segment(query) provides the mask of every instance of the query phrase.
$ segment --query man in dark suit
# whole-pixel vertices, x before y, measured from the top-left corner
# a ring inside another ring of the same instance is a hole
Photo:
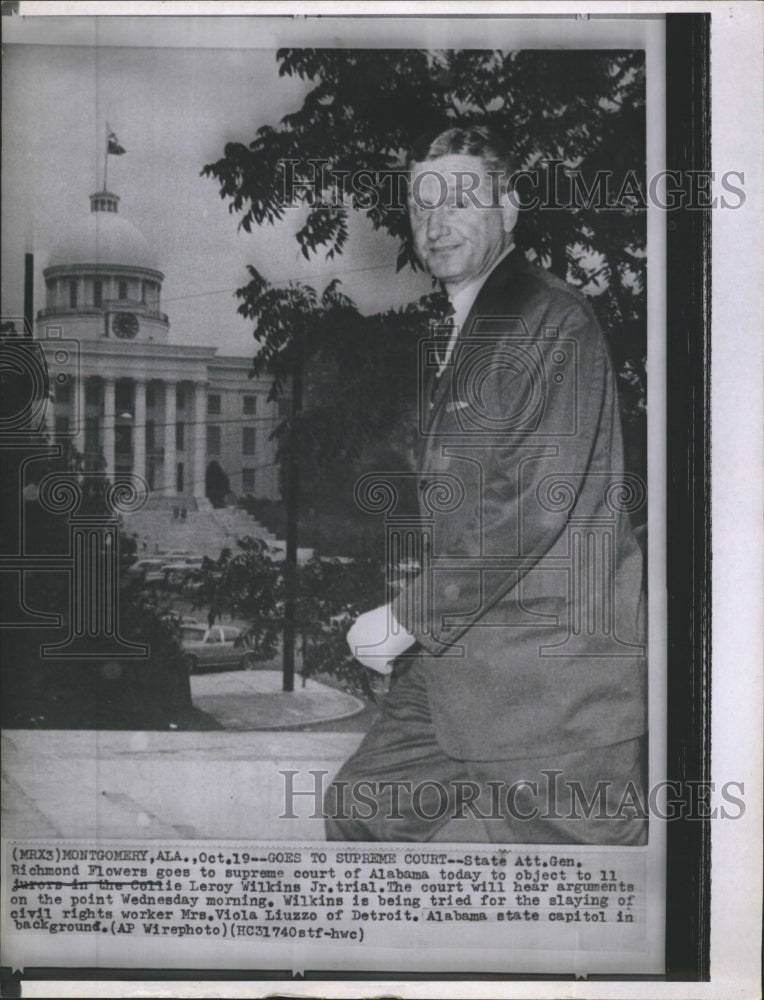
[[[413,241],[421,261],[442,284],[452,307],[436,338],[422,346],[420,493],[422,573],[391,604],[358,617],[347,638],[360,661],[385,673],[405,660],[407,666],[383,704],[380,718],[329,787],[324,804],[328,839],[642,844],[648,835],[644,803],[646,680],[642,561],[629,516],[645,500],[642,482],[624,472],[616,385],[604,338],[586,298],[542,268],[529,263],[513,242],[518,210],[509,179],[511,167],[500,139],[482,127],[447,130],[412,157],[409,202]]]

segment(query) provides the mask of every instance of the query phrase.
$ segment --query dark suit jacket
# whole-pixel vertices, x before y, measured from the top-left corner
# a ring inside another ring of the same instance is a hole
[[[613,744],[642,734],[646,727],[646,676],[641,554],[628,515],[645,500],[641,482],[625,476],[616,385],[603,335],[585,297],[515,251],[498,265],[481,290],[460,335],[448,370],[439,378],[430,411],[424,398],[420,459],[420,516],[428,540],[420,578],[407,586],[393,606],[396,615],[420,643],[431,711],[439,742],[446,752],[459,759],[492,760],[541,756]]]

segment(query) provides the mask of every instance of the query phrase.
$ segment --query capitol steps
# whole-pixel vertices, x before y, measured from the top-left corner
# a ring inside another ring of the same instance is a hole
[[[128,535],[136,536],[138,555],[164,554],[174,552],[186,552],[193,555],[205,555],[217,560],[223,547],[236,551],[238,539],[246,537],[260,538],[269,549],[274,549],[276,554],[285,550],[285,544],[244,511],[236,508],[213,509],[198,509],[199,503],[182,497],[173,505],[170,498],[162,498],[162,504],[148,504],[142,510],[122,516],[122,529]]]

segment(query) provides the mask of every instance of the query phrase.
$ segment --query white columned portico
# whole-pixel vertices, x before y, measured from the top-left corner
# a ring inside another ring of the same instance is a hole
[[[198,499],[205,499],[205,464],[206,442],[206,382],[194,382],[193,430],[193,496]]]
[[[177,417],[176,402],[177,382],[165,379],[164,384],[165,401],[164,406],[164,494],[173,495],[177,492],[176,473],[177,458],[176,441],[176,427]]]
[[[103,377],[103,397],[104,405],[102,445],[105,462],[105,473],[108,478],[113,480],[115,471],[115,425],[116,421],[115,406],[115,381],[113,377]]]
[[[142,478],[146,479],[146,382],[142,379],[135,379],[135,394],[133,430],[134,435],[133,444],[133,472]]]

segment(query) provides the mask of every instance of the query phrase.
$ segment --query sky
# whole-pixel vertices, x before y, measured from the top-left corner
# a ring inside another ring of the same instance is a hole
[[[216,346],[221,353],[254,354],[251,324],[236,313],[235,289],[248,282],[247,264],[252,264],[270,281],[304,280],[321,291],[335,276],[363,313],[371,313],[412,301],[433,287],[423,272],[395,271],[398,242],[373,229],[362,213],[349,213],[350,238],[342,256],[328,261],[322,252],[306,262],[295,239],[306,209],[291,209],[281,223],[246,234],[219,195],[217,181],[200,175],[203,166],[222,157],[226,141],[250,142],[261,125],[276,125],[285,114],[298,110],[311,83],[277,75],[276,49],[286,46],[331,47],[503,48],[642,47],[647,23],[637,19],[583,21],[565,13],[553,18],[343,17],[16,17],[4,19],[2,75],[2,311],[5,318],[23,314],[23,254],[32,251],[35,259],[35,310],[44,307],[43,271],[50,250],[78,218],[89,212],[89,195],[102,187],[105,130],[107,121],[127,153],[108,157],[108,187],[120,197],[120,213],[140,229],[156,253],[165,276],[161,307],[169,316],[172,343]]]
[[[269,281],[304,280],[320,289],[336,276],[364,313],[410,302],[430,289],[429,279],[408,270],[396,276],[397,241],[375,232],[363,216],[351,212],[349,242],[342,257],[328,262],[321,252],[310,263],[301,255],[295,237],[305,210],[290,210],[282,223],[246,234],[219,195],[216,180],[200,176],[201,167],[222,157],[227,140],[249,142],[262,124],[276,125],[283,115],[298,108],[311,84],[278,76],[275,47],[207,47],[215,38],[204,31],[204,19],[174,19],[178,27],[168,37],[166,19],[142,19],[140,36],[113,23],[124,19],[87,18],[91,28],[72,34],[64,23],[49,25],[44,37],[52,44],[35,44],[41,34],[33,25],[14,22],[15,35],[5,41],[3,62],[2,299],[4,316],[23,314],[23,253],[32,251],[35,258],[35,310],[44,307],[43,271],[49,251],[77,218],[89,212],[89,195],[102,187],[106,121],[127,153],[108,157],[108,188],[120,196],[119,213],[136,225],[157,253],[164,280],[161,309],[169,315],[171,343],[217,346],[220,353],[253,353],[252,324],[237,315],[234,290],[247,282],[246,264],[254,264]]]

